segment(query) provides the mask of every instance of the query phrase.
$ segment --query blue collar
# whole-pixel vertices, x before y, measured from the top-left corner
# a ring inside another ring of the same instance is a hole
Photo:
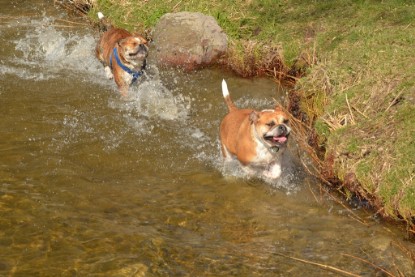
[[[114,55],[115,58],[118,65],[119,66],[126,72],[133,76],[132,83],[133,83],[144,73],[141,71],[136,71],[132,70],[123,64],[120,59],[118,54],[117,47],[114,47],[113,51],[110,56],[110,67],[112,70],[112,56]]]

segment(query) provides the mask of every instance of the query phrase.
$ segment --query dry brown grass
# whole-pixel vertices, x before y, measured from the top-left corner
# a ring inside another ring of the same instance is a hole
[[[94,0],[54,0],[54,4],[58,5],[64,8],[70,12],[73,13],[83,16],[87,15],[89,11],[94,5],[96,1]]]
[[[281,54],[282,52],[281,46],[275,45],[268,45],[253,40],[238,42],[230,40],[227,56],[223,61],[228,67],[242,77],[249,77],[265,75],[274,77],[278,80],[280,80],[287,76],[288,69],[284,62]]]

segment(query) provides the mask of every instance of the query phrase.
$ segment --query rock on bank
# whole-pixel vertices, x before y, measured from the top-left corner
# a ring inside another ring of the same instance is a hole
[[[188,70],[193,70],[217,62],[219,58],[225,54],[227,50],[227,36],[220,27],[212,16],[208,16],[201,13],[181,12],[176,13],[169,13],[162,16],[156,25],[153,32],[153,44],[155,47],[155,57],[156,63],[160,66],[178,66]]]

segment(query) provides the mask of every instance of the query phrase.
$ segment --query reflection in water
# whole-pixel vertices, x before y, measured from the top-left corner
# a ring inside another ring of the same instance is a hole
[[[362,224],[348,216],[349,212],[319,192],[316,182],[302,172],[296,160],[295,144],[290,146],[292,161],[281,180],[270,185],[260,180],[245,178],[236,165],[223,169],[218,140],[218,126],[226,111],[220,88],[221,79],[226,78],[237,106],[261,109],[274,106],[273,98],[284,98],[284,93],[276,91],[273,81],[263,79],[247,80],[238,78],[220,70],[204,70],[188,74],[175,70],[158,71],[151,63],[145,77],[138,86],[134,86],[127,100],[120,100],[114,83],[106,79],[101,65],[93,55],[97,34],[88,28],[57,27],[56,20],[67,16],[40,2],[36,4],[1,4],[0,39],[3,46],[0,50],[0,100],[1,104],[0,139],[0,274],[14,276],[55,275],[158,276],[317,276],[327,275],[336,276],[336,272],[288,259],[280,254],[329,265],[364,276],[372,276],[378,271],[372,266],[348,255],[364,259],[395,273],[399,270],[407,275],[412,273],[413,263],[403,249],[414,249],[413,245],[402,240],[402,233],[394,227],[376,223],[367,212],[355,210],[367,223]],[[27,12],[31,16],[19,17]]]

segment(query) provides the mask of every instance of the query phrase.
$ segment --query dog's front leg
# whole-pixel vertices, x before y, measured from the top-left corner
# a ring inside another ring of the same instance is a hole
[[[129,86],[127,85],[120,85],[119,88],[120,93],[123,98],[127,97],[128,95]]]
[[[106,76],[108,79],[112,79],[114,78],[111,68],[109,66],[105,66],[104,69]]]
[[[124,78],[123,80],[123,75],[118,72],[114,72],[114,79],[118,87],[118,89],[122,97],[127,97],[129,88],[129,84],[125,82]]]

